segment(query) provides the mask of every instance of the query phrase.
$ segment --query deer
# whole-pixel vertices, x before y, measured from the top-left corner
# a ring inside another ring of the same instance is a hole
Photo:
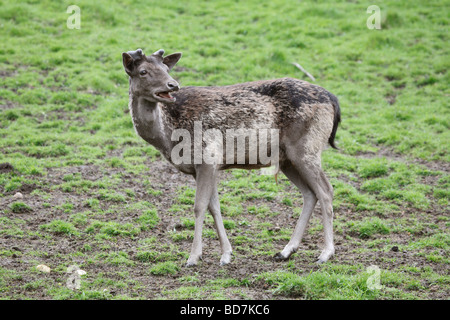
[[[271,80],[262,80],[223,86],[181,86],[168,74],[183,55],[179,52],[168,55],[161,49],[149,55],[145,55],[142,49],[122,53],[123,67],[129,79],[129,108],[134,128],[138,136],[156,148],[166,160],[181,172],[193,176],[196,186],[193,210],[195,217],[194,236],[186,267],[196,266],[202,258],[202,230],[206,213],[211,212],[221,248],[220,266],[230,264],[232,257],[232,247],[225,230],[221,214],[218,190],[219,172],[230,169],[257,169],[266,168],[270,165],[259,160],[249,162],[249,152],[245,150],[245,161],[176,161],[174,151],[179,143],[173,133],[181,131],[192,135],[196,125],[201,124],[203,130],[212,129],[224,134],[230,129],[248,128],[256,130],[269,129],[278,132],[278,144],[267,148],[278,153],[276,168],[284,174],[299,190],[303,197],[303,207],[290,239],[283,249],[272,257],[277,261],[286,260],[297,251],[315,206],[319,202],[324,234],[324,245],[316,263],[325,263],[335,254],[333,235],[333,188],[322,168],[321,153],[329,145],[336,150],[335,140],[337,129],[342,117],[337,97],[320,86],[302,80],[289,77]],[[191,147],[181,151],[186,155],[185,160],[193,159],[189,151],[198,148],[205,148],[205,141],[187,138],[186,143]],[[227,153],[218,154],[229,160],[238,157],[236,148],[227,148]],[[246,139],[246,147],[250,144]]]

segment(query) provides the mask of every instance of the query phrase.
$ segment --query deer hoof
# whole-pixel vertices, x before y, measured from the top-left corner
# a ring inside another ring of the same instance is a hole
[[[185,266],[185,267],[189,268],[194,267],[198,264],[197,263],[189,262],[187,262]]]
[[[231,253],[224,253],[221,258],[220,261],[220,266],[224,266],[229,264],[231,261]]]
[[[189,258],[186,264],[186,267],[193,267],[197,265],[199,260],[203,259],[202,258],[200,255],[197,259],[193,259]]]
[[[288,260],[289,256],[287,257],[286,257],[280,252],[278,252],[278,253],[273,256],[275,257],[273,257],[275,261],[283,261]]]
[[[327,249],[323,250],[321,254],[316,262],[317,264],[321,264],[326,262],[330,259],[329,258],[333,256],[335,251],[333,247],[332,249]]]

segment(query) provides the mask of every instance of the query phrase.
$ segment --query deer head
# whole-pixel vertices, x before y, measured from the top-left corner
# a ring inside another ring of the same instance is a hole
[[[125,71],[130,77],[130,89],[132,94],[138,97],[142,97],[152,102],[173,103],[176,99],[170,93],[179,90],[179,84],[168,73],[175,65],[181,57],[182,53],[175,53],[164,57],[164,50],[161,49],[147,57],[140,48],[135,51],[129,51],[122,54],[123,60],[123,64]]]

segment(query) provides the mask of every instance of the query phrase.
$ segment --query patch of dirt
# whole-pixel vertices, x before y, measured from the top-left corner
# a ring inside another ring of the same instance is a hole
[[[0,163],[0,173],[6,173],[14,170],[14,167],[9,163]]]
[[[10,101],[5,101],[4,103],[6,104],[0,104],[0,110],[4,110],[16,108],[17,108],[21,107],[16,104]]]

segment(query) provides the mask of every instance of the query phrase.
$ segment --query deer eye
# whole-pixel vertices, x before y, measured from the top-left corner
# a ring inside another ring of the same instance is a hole
[[[141,70],[140,73],[140,75],[144,75],[148,73],[147,72],[146,70]]]

